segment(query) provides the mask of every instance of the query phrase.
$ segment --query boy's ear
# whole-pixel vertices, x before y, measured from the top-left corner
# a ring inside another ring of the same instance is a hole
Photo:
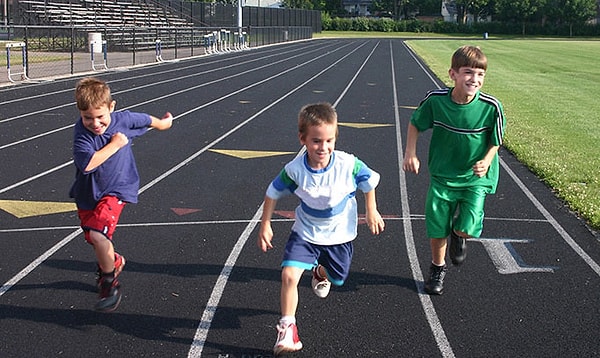
[[[304,137],[302,133],[300,131],[298,134],[299,140],[302,145],[304,145]]]
[[[454,82],[456,75],[457,72],[452,68],[450,68],[448,71],[449,76]]]
[[[114,99],[109,105],[109,110],[111,114],[114,110],[116,105],[116,101]]]

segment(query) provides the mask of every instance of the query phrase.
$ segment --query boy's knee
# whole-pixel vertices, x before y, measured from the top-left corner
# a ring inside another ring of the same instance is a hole
[[[86,230],[84,235],[85,237],[86,242],[87,242],[92,245],[96,245],[95,244],[104,240],[108,240],[108,238],[103,234],[97,231],[93,230]]]
[[[293,285],[297,285],[300,279],[301,274],[304,270],[298,268],[292,267],[284,267],[281,274],[282,285],[288,286]]]

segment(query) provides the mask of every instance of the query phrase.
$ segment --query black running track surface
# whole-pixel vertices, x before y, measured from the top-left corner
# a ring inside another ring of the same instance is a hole
[[[72,126],[78,115],[72,96],[77,77],[0,88],[0,253],[0,357],[271,357],[279,315],[280,259],[291,226],[290,213],[298,202],[292,197],[279,202],[274,224],[275,249],[265,254],[256,247],[257,227],[265,190],[272,177],[300,150],[296,124],[297,113],[304,104],[328,100],[336,106],[341,124],[337,149],[353,152],[383,176],[377,191],[379,212],[386,218],[386,232],[375,238],[360,224],[351,275],[343,287],[334,287],[326,300],[312,294],[307,272],[299,285],[298,328],[305,348],[294,357],[588,357],[600,355],[599,323],[600,245],[598,238],[506,150],[501,150],[502,172],[498,193],[487,198],[484,237],[468,242],[468,260],[460,267],[449,267],[444,295],[431,297],[423,293],[423,279],[431,258],[424,226],[424,200],[428,182],[426,163],[429,136],[421,136],[418,151],[424,167],[419,176],[401,171],[405,131],[411,113],[428,90],[442,86],[400,39],[321,39],[191,59],[116,72],[99,72],[95,74],[110,83],[118,108],[147,112],[159,117],[169,110],[176,116],[173,127],[167,132],[151,131],[133,143],[142,182],[139,204],[126,206],[114,238],[116,249],[128,259],[121,278],[124,296],[115,313],[95,313],[95,260],[91,247],[84,242],[67,194],[74,175],[71,152]]]

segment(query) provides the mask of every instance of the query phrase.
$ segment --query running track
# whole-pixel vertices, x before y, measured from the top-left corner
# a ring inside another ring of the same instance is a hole
[[[422,282],[430,261],[428,241],[424,236],[423,205],[428,182],[427,167],[417,176],[401,171],[407,119],[427,91],[442,85],[400,39],[320,40],[260,48],[242,52],[208,56],[123,71],[96,73],[110,84],[119,109],[141,110],[160,117],[167,110],[175,115],[174,127],[165,132],[151,131],[133,143],[142,182],[139,204],[126,206],[114,239],[116,249],[128,258],[122,277],[124,297],[118,310],[110,315],[92,311],[96,299],[93,250],[83,241],[74,209],[67,195],[74,173],[71,157],[72,126],[78,114],[72,96],[77,77],[0,89],[0,251],[0,357],[80,357],[84,356],[171,357],[270,357],[279,313],[279,263],[291,224],[290,214],[297,202],[292,198],[280,201],[275,224],[275,249],[265,255],[255,245],[264,189],[284,164],[300,151],[295,118],[302,104],[328,100],[337,108],[341,124],[337,148],[354,153],[383,175],[377,191],[379,211],[386,217],[386,231],[378,237],[372,237],[365,225],[360,225],[351,275],[345,286],[333,289],[328,299],[320,300],[311,293],[308,274],[301,282],[297,320],[305,348],[293,357],[599,357],[600,241],[544,185],[505,150],[501,151],[502,175],[498,193],[487,200],[484,237],[469,242],[469,257],[463,266],[449,268],[444,296],[431,297],[423,293]],[[419,141],[420,159],[426,164],[427,133]]]

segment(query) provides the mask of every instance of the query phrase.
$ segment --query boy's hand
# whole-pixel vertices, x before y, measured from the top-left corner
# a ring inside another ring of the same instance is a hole
[[[374,212],[369,212],[366,216],[367,224],[372,234],[377,235],[382,232],[383,232],[385,227],[385,223],[382,218],[380,214],[376,209]]]
[[[171,128],[173,121],[173,117],[171,113],[170,112],[166,112],[164,116],[160,119],[156,117],[152,116],[150,116],[152,120],[150,127],[160,130],[166,130],[170,128]]]
[[[481,160],[477,162],[474,164],[473,169],[474,174],[478,176],[478,177],[482,177],[486,175],[487,171],[489,170],[490,162],[485,160]]]
[[[262,224],[259,231],[259,236],[257,242],[258,247],[264,252],[267,252],[268,250],[273,248],[272,244],[271,243],[273,235],[273,232],[271,226],[267,224]]]
[[[129,141],[129,140],[125,134],[118,132],[111,137],[111,143],[112,143],[118,146],[118,148],[121,148],[127,145]]]
[[[402,167],[404,171],[412,172],[416,174],[418,174],[420,166],[420,162],[417,156],[413,156],[405,155],[403,162],[403,167]]]

